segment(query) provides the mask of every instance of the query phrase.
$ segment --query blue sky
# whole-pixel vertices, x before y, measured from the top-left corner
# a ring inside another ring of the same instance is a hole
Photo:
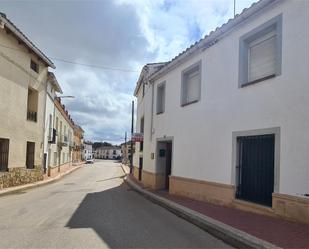
[[[152,62],[168,61],[196,41],[203,37],[211,31],[233,17],[233,0],[96,0],[84,1],[64,0],[60,1],[36,0],[9,1],[1,0],[0,5],[0,11],[5,12],[10,20],[14,22],[46,55],[52,58],[58,58],[80,63],[128,69],[132,70],[132,72],[105,70],[101,68],[87,67],[64,63],[57,60],[53,60],[56,65],[55,73],[63,89],[65,95],[74,95],[75,99],[69,99],[64,101],[74,120],[84,128],[86,139],[97,141],[108,141],[114,143],[120,143],[124,138],[124,131],[130,131],[130,107],[133,96],[133,91],[141,69],[144,64]],[[255,0],[236,0],[236,14],[252,4]]]

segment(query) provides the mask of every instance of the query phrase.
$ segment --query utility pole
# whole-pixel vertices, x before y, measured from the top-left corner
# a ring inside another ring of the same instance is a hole
[[[236,0],[234,0],[234,17],[235,19],[236,11]]]
[[[128,155],[127,144],[127,132],[125,132],[125,148],[124,155],[125,159],[124,157],[125,161],[124,159],[125,164],[127,164]]]
[[[131,151],[130,166],[130,174],[134,173],[133,172],[133,138],[132,140],[134,129],[134,100],[132,100],[132,111],[131,126]]]

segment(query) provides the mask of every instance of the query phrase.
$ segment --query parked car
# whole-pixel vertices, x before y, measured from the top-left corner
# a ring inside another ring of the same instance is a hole
[[[93,164],[94,163],[94,159],[90,158],[89,157],[86,161],[86,164]]]

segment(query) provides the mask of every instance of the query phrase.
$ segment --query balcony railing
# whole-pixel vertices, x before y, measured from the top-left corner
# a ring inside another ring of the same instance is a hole
[[[68,137],[66,135],[61,134],[59,135],[58,136],[58,140],[57,138],[58,142],[58,145],[61,146],[68,146]]]
[[[27,120],[35,122],[37,122],[37,112],[32,111],[28,110],[27,113]]]
[[[49,129],[48,141],[49,143],[54,144],[56,141],[57,132],[56,129],[52,128]]]

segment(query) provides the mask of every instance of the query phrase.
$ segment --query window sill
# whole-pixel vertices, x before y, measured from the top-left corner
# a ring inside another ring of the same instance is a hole
[[[30,119],[27,119],[28,122],[36,123],[38,122]]]
[[[277,76],[274,74],[268,76],[252,81],[241,84],[240,88],[241,88],[251,85],[267,80],[273,78]]]
[[[160,112],[155,113],[158,115],[165,113],[164,112],[164,111]]]
[[[199,102],[199,100],[195,100],[190,102],[184,103],[183,104],[182,102],[181,107],[184,107],[195,103]]]

